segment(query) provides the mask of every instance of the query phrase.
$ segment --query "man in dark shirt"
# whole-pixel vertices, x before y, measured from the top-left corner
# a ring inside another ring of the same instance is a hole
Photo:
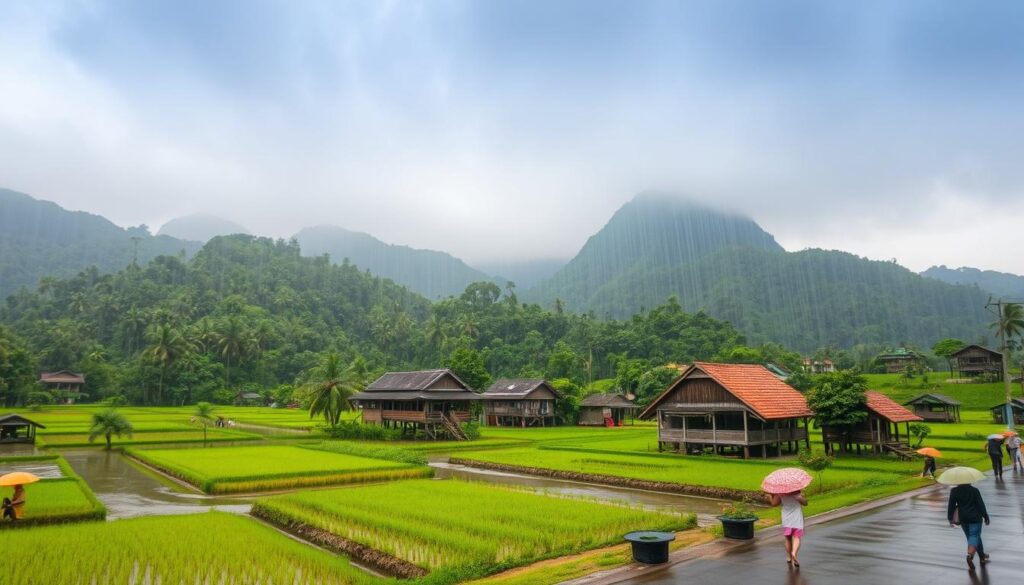
[[[970,570],[975,570],[973,559],[976,551],[979,555],[982,564],[989,562],[989,555],[985,554],[983,543],[981,539],[982,521],[987,526],[990,521],[980,490],[968,484],[960,484],[951,489],[947,512],[948,521],[952,527],[959,523],[967,540],[967,564]],[[954,512],[957,517],[954,522]]]
[[[986,448],[991,460],[995,477],[1001,479],[1003,470],[1002,457],[1002,438],[990,438],[987,442]]]

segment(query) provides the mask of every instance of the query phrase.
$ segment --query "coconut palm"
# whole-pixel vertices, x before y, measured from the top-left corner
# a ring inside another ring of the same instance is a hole
[[[1000,308],[998,320],[990,324],[991,328],[995,329],[997,336],[1001,339],[1002,351],[1004,356],[1002,370],[1006,403],[1004,416],[1008,429],[1013,429],[1013,413],[1011,405],[1011,386],[1008,371],[1009,348],[1014,342],[1013,338],[1020,337],[1024,334],[1024,306],[1016,303],[999,304]]]
[[[442,349],[448,338],[446,330],[446,325],[438,314],[434,313],[427,322],[425,331],[426,337],[431,346],[437,351],[439,360]]]
[[[236,316],[231,316],[219,324],[216,332],[215,347],[225,361],[225,388],[230,384],[230,370],[232,362],[236,363],[241,360],[249,346],[250,337],[240,319]]]
[[[215,423],[214,406],[208,402],[199,402],[195,405],[190,422],[191,424],[202,428],[204,437],[203,441],[205,446],[207,442],[207,428]]]
[[[158,403],[162,400],[163,384],[168,368],[185,355],[190,349],[188,342],[180,332],[168,324],[164,323],[156,326],[150,331],[149,337],[151,345],[147,353],[160,368],[157,398]]]
[[[307,381],[303,388],[312,395],[309,410],[310,418],[322,415],[327,423],[333,427],[337,425],[343,412],[352,409],[348,399],[362,389],[362,384],[356,377],[352,368],[343,368],[339,355],[333,352],[326,355],[321,364],[311,369],[307,375]]]
[[[112,436],[116,435],[119,439],[123,435],[132,436],[133,428],[132,424],[119,412],[115,409],[109,408],[97,412],[93,414],[91,427],[90,428],[88,439],[90,443],[100,436],[104,436],[107,450],[111,449]]]

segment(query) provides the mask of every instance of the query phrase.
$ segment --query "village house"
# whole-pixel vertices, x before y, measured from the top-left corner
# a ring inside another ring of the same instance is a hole
[[[1024,425],[1024,400],[1014,398],[1010,401],[1014,420],[1013,422],[1014,426],[1019,425]],[[1004,402],[990,408],[993,418],[993,422],[1001,425],[1005,425],[1005,413],[1006,403]]]
[[[902,406],[883,394],[870,390],[865,392],[867,417],[864,421],[852,426],[838,426],[822,425],[822,435],[826,453],[835,453],[835,445],[839,445],[842,452],[854,447],[859,454],[862,446],[869,447],[873,453],[893,452],[902,457],[909,457],[910,423],[923,421],[921,417]],[[901,439],[900,424],[905,424],[905,431]]]
[[[808,419],[813,415],[804,396],[781,380],[764,366],[747,364],[727,364],[696,362],[671,383],[640,415],[641,420],[658,420],[659,450],[666,449],[685,453],[702,452],[709,447],[716,453],[735,452],[748,459],[753,453],[763,457],[797,451],[801,442],[808,446]]]
[[[809,357],[803,359],[803,365],[804,371],[814,374],[831,373],[836,371],[833,361],[831,359],[827,358],[820,360],[815,360]]]
[[[58,404],[72,404],[81,397],[85,379],[83,374],[70,372],[65,370],[55,372],[44,372],[40,374],[39,383],[43,385],[47,391],[52,394]]]
[[[583,426],[622,426],[623,422],[627,416],[631,416],[638,407],[628,398],[619,394],[592,394],[580,402],[578,425]]]
[[[876,357],[876,361],[884,367],[886,373],[904,373],[909,368],[917,368],[921,366],[923,362],[923,357],[915,351],[901,347],[893,350],[893,351],[880,354]]]
[[[946,395],[932,392],[919,395],[904,403],[912,408],[913,413],[925,420],[931,422],[960,422],[960,402]]]
[[[955,361],[959,378],[976,378],[1003,381],[1003,371],[1002,366],[1003,354],[979,345],[971,344],[950,355],[950,359]]]
[[[555,402],[562,396],[543,379],[499,379],[482,395],[486,425],[495,426],[547,426],[556,424],[555,413]]]
[[[466,435],[459,425],[471,421],[471,403],[480,400],[480,395],[474,392],[449,369],[407,372],[387,372],[349,400],[361,409],[363,422],[401,430],[414,437],[419,430],[429,439],[450,438],[465,440]]]
[[[11,414],[0,415],[0,443],[34,443],[36,435],[36,428],[47,428],[41,424],[28,419],[17,414],[9,413]]]

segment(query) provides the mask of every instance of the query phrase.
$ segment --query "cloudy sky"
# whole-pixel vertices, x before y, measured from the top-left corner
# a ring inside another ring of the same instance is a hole
[[[87,1],[7,0],[0,4],[0,184],[71,208],[97,212],[122,225],[158,225],[175,216],[208,212],[238,221],[257,233],[284,237],[309,224],[335,224],[372,233],[386,241],[449,251],[470,261],[568,257],[626,201],[645,188],[665,189],[748,213],[789,249],[837,248],[922,269],[935,263],[1024,272],[1024,2],[619,2],[521,1],[337,2]]]

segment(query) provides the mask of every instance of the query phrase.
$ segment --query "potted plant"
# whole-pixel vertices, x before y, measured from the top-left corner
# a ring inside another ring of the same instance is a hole
[[[753,512],[748,502],[744,501],[731,503],[722,507],[722,512],[718,517],[722,525],[725,537],[736,539],[752,539],[754,535],[754,523],[758,520],[758,516]]]

